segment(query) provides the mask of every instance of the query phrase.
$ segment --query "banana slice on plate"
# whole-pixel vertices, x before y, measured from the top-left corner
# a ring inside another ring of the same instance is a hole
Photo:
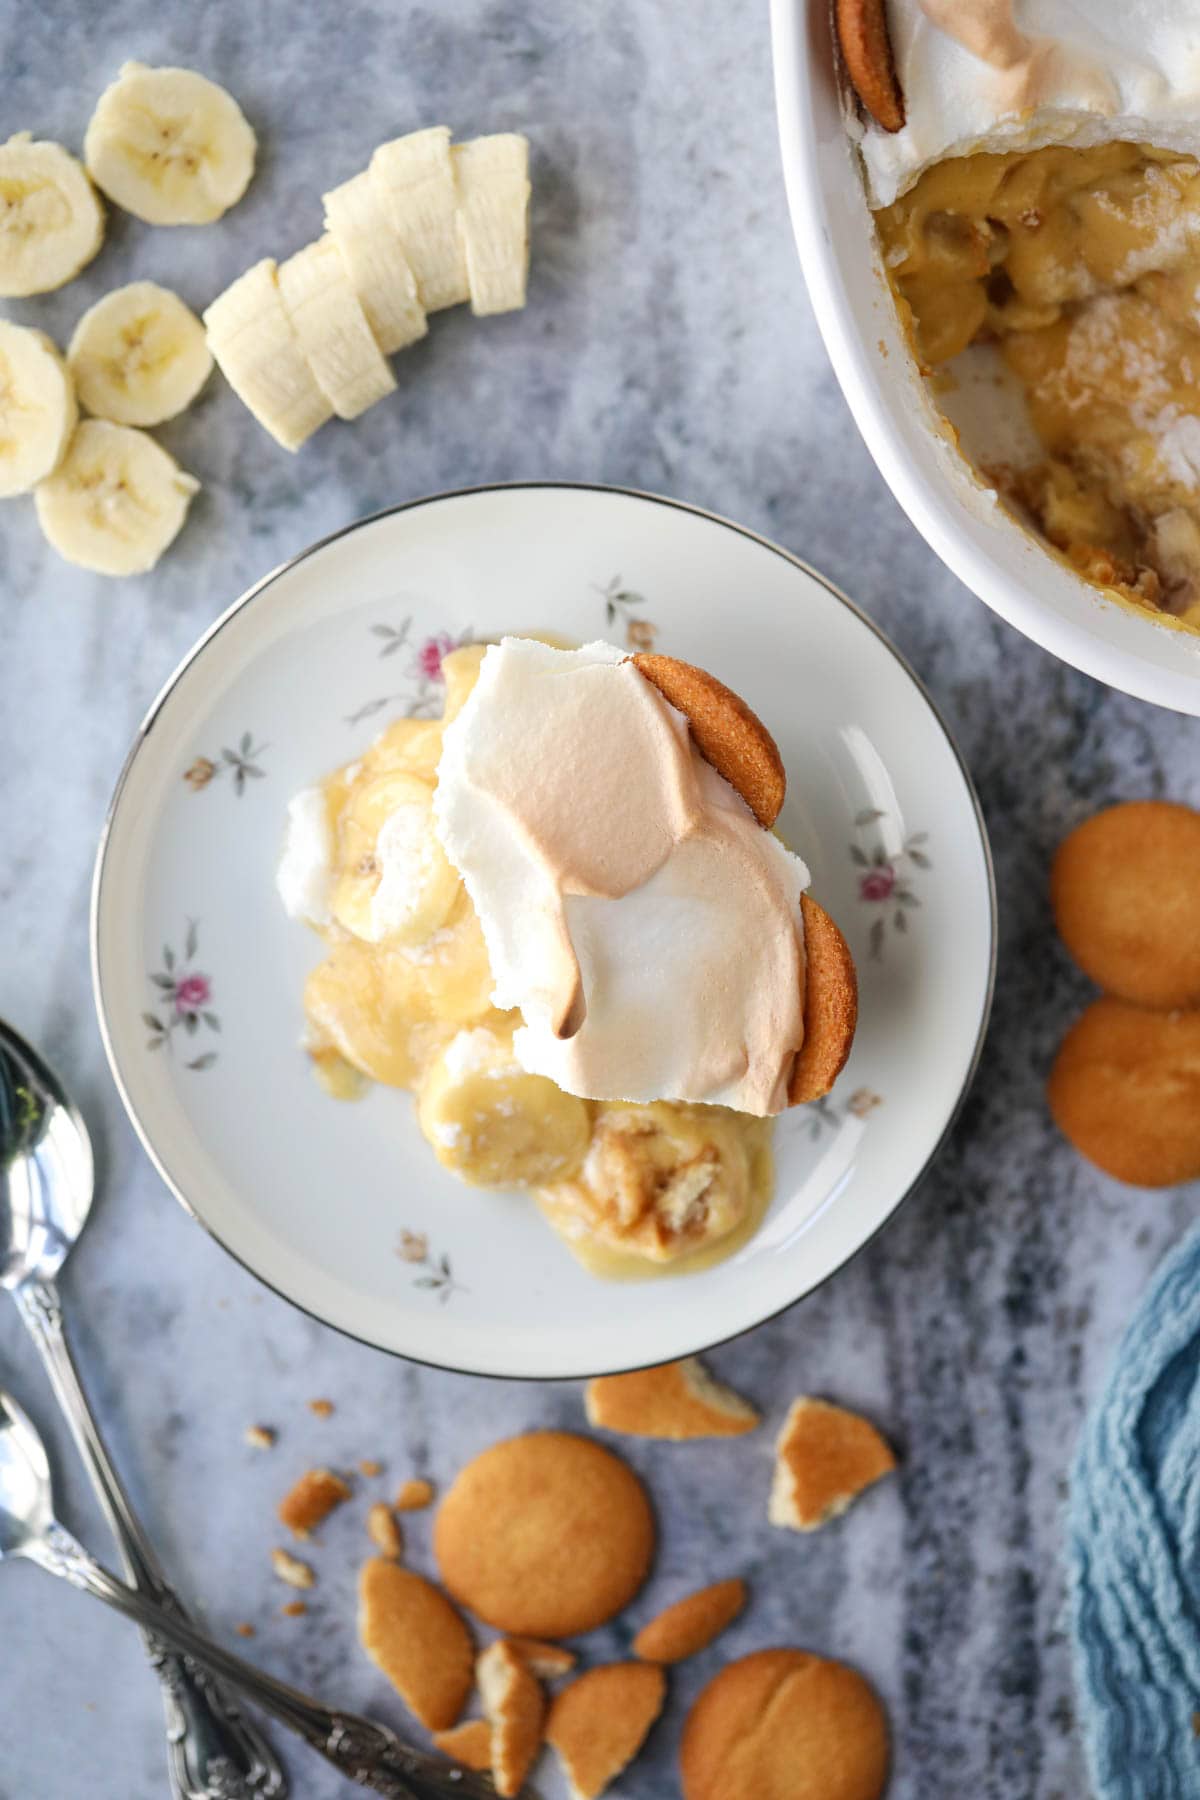
[[[66,353],[80,402],[92,415],[126,425],[152,426],[178,415],[191,403],[212,369],[212,358],[201,322],[175,293],[150,281],[138,281],[112,291],[87,311],[79,321]]]
[[[428,313],[466,301],[470,296],[467,262],[457,219],[458,198],[450,149],[451,132],[445,127],[432,127],[386,143],[375,149],[368,171],[384,198],[391,223],[415,277],[419,299]]]
[[[267,257],[252,267],[212,302],[203,315],[209,348],[231,386],[258,421],[283,447],[293,452],[332,415],[332,408],[309,367],[279,292],[275,262]]]
[[[434,831],[431,784],[414,774],[397,771],[375,778],[353,794],[337,828],[337,875],[330,901],[331,914],[348,932],[371,943],[421,944],[445,923],[459,898],[460,878],[446,857]]]
[[[386,197],[368,169],[323,196],[326,227],[336,242],[349,277],[380,350],[387,355],[410,345],[428,332],[427,317],[418,297],[416,280],[388,214]]]
[[[220,218],[245,192],[255,168],[256,136],[233,97],[222,87],[196,72],[176,67],[153,68],[129,61],[101,96],[87,130],[84,147],[85,164],[97,186],[118,205],[147,223],[165,225],[204,224]]]
[[[77,408],[70,372],[56,347],[44,333],[0,320],[0,498],[27,492],[56,469],[76,426]]]
[[[333,236],[326,234],[284,262],[278,269],[279,291],[291,324],[316,381],[338,416],[351,421],[395,389],[395,379],[377,344]]]
[[[51,291],[70,281],[96,254],[103,238],[104,218],[102,206],[83,166],[58,143],[34,140],[30,133],[22,131],[0,146],[0,297],[24,297]]]
[[[69,562],[104,575],[121,576],[145,572],[153,567],[182,527],[190,500],[200,486],[153,439],[140,430],[100,420],[85,420],[77,427],[61,466],[33,490],[38,519],[47,540]]]
[[[525,304],[529,256],[529,205],[528,142],[523,136],[509,133],[478,138],[453,147],[451,153],[458,193],[459,220],[468,272],[472,313],[483,316],[522,308]]]
[[[582,1165],[590,1137],[590,1113],[586,1102],[564,1092],[546,1078],[522,1070],[512,1051],[512,1026],[499,1029],[476,1028],[459,1032],[431,1064],[418,1092],[418,1123],[440,1162],[470,1184],[488,1187],[520,1185],[538,1186],[569,1179]]]

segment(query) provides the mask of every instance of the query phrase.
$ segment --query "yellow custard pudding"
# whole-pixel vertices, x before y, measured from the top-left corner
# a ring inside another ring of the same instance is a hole
[[[900,304],[910,319],[913,345],[925,372],[937,371],[970,346],[991,341],[1020,385],[1045,457],[1024,466],[992,464],[984,471],[1085,578],[1200,631],[1200,168],[1191,157],[1123,142],[1085,149],[1053,146],[1026,153],[981,154],[947,160],[927,170],[912,189],[876,216],[886,267]]]
[[[1147,6],[1038,0],[873,0],[883,28],[869,46],[851,27],[867,0],[839,0],[841,45],[866,115],[854,121],[886,271],[918,362],[950,416],[959,389],[994,390],[995,405],[961,428],[960,445],[1021,520],[1089,582],[1174,628],[1200,633],[1200,163],[1200,46],[1193,9],[1154,0]],[[995,363],[956,361],[987,348]]]
[[[823,938],[812,983],[804,946],[807,872],[698,749],[687,719],[623,653],[601,644],[565,652],[531,639],[504,639],[499,645],[459,647],[444,658],[444,717],[395,720],[362,756],[292,799],[278,885],[287,912],[319,932],[326,952],[304,985],[305,1047],[328,1094],[349,1100],[374,1082],[412,1092],[418,1125],[440,1165],[475,1187],[527,1190],[577,1256],[598,1274],[623,1276],[700,1268],[732,1251],[756,1228],[771,1197],[771,1120],[800,1088],[809,1099],[849,1048],[854,1019],[832,1031],[823,1010],[804,1047],[811,995],[822,968],[838,974]]]

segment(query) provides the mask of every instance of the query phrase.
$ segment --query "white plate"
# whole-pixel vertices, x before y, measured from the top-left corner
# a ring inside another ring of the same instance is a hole
[[[1110,600],[1050,555],[1009,514],[993,491],[976,478],[946,432],[908,348],[880,261],[858,156],[846,132],[835,70],[829,6],[806,0],[771,0],[777,112],[789,206],[806,283],[830,360],[869,451],[911,522],[955,575],[1000,616],[1050,653],[1112,686],[1157,704],[1200,716],[1200,637],[1171,628]],[[977,437],[986,429],[978,416],[972,422]]]
[[[558,485],[491,488],[415,503],[352,526],[269,576],[224,615],[184,661],[149,712],[119,783],[98,857],[93,900],[93,971],[101,1026],[113,1073],[135,1128],[166,1182],[218,1241],[265,1282],[319,1318],[380,1348],[461,1371],[548,1378],[613,1371],[678,1357],[750,1327],[811,1291],[887,1220],[935,1153],[971,1078],[990,1008],[995,904],[988,848],[972,787],[946,731],[914,677],[869,621],[809,569],[754,535],[676,503],[619,491]],[[273,882],[288,796],[359,752],[394,714],[439,707],[438,650],[454,639],[540,631],[656,646],[715,671],[756,709],[780,743],[790,780],[781,830],[812,867],[814,891],[842,925],[858,961],[862,993],[857,1045],[830,1101],[786,1114],[776,1127],[777,1195],[761,1230],[733,1259],[695,1275],[615,1286],[585,1274],[527,1198],[468,1189],[439,1168],[418,1132],[409,1095],[377,1087],[359,1104],[338,1104],[321,1093],[299,1048],[302,984],[322,945],[281,913]]]

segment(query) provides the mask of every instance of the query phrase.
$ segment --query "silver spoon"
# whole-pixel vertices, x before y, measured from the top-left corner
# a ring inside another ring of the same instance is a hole
[[[36,1344],[117,1541],[125,1573],[136,1586],[183,1619],[185,1611],[170,1586],[118,1480],[92,1416],[66,1341],[56,1276],[87,1221],[94,1193],[93,1157],[86,1127],[53,1072],[13,1030],[0,1020],[0,1286],[9,1289]],[[281,1800],[289,1791],[284,1773],[265,1737],[218,1686],[150,1634],[146,1639],[147,1654],[162,1686],[167,1731],[170,1784],[173,1800]]]
[[[388,1729],[361,1715],[326,1708],[297,1690],[267,1675],[205,1637],[183,1618],[136,1589],[126,1586],[100,1565],[54,1517],[51,1482],[45,1450],[30,1420],[7,1394],[0,1392],[0,1561],[21,1556],[73,1584],[169,1642],[173,1649],[242,1691],[271,1716],[300,1735],[346,1777],[394,1800],[496,1800],[492,1782],[458,1769],[404,1744]]]

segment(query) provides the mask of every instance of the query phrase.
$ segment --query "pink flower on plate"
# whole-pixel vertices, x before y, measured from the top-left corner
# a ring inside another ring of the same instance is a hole
[[[445,656],[458,647],[457,640],[447,633],[435,633],[422,644],[417,653],[416,664],[419,674],[427,680],[436,681],[442,679],[442,662]]]
[[[181,978],[176,985],[174,993],[175,1006],[178,1012],[183,1013],[197,1010],[207,1005],[211,996],[210,980],[204,975],[199,973],[192,973]]]
[[[896,883],[896,872],[892,865],[886,864],[870,869],[860,876],[859,885],[860,899],[869,902],[885,902],[892,896]]]

